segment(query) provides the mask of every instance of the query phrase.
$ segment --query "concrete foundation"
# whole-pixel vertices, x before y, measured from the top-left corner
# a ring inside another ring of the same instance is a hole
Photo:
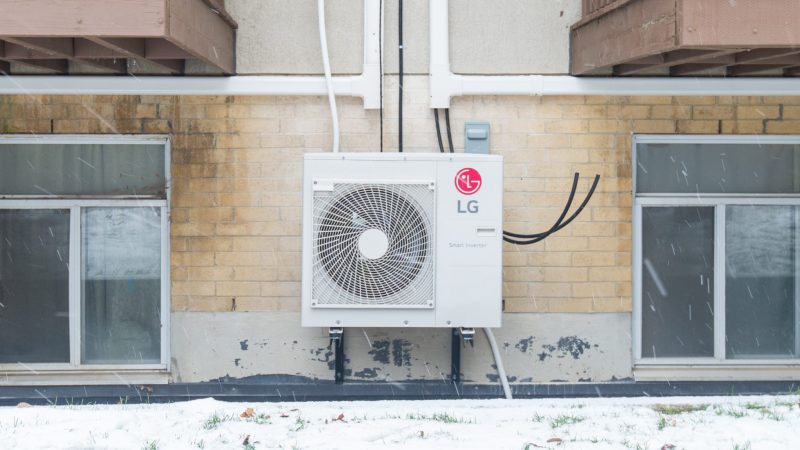
[[[281,375],[313,380],[333,379],[333,358],[326,329],[300,328],[300,314],[292,312],[251,312],[245,313],[175,312],[172,325],[172,374],[174,382],[197,382],[217,380],[241,381],[245,379],[257,381],[259,377]],[[514,383],[581,382],[614,381],[631,377],[630,342],[630,315],[625,313],[585,314],[530,314],[505,315],[503,328],[494,330],[509,378]],[[346,359],[346,380],[363,381],[448,380],[450,375],[451,341],[449,329],[364,329],[346,329],[345,351]],[[498,381],[494,360],[483,332],[478,329],[473,346],[462,347],[462,373],[464,382],[489,383]]]

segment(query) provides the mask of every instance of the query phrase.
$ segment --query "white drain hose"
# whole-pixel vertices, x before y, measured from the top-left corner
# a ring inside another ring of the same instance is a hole
[[[512,399],[512,395],[502,360],[495,338],[491,329],[489,328],[483,328],[484,331],[490,346],[495,362],[500,380],[506,399]]]
[[[324,71],[327,88],[328,98],[332,117],[333,129],[333,147],[332,151],[335,153],[339,151],[339,126],[335,95],[333,88],[332,76],[330,66],[327,42],[325,20],[325,0],[318,0],[318,17],[320,40]]]

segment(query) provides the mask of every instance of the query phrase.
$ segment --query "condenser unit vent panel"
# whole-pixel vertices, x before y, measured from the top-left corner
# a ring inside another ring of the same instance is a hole
[[[434,307],[435,200],[433,183],[322,182],[317,179],[313,193],[313,278],[312,307],[403,307],[430,308]]]

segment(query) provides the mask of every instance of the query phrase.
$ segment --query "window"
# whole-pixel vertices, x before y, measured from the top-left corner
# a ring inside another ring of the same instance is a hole
[[[159,137],[101,136],[0,136],[0,369],[7,371],[71,370],[166,369],[168,362],[169,277],[168,204],[169,147],[167,139]]]
[[[652,365],[696,366],[787,366],[800,362],[800,172],[800,137],[688,136],[635,136],[634,141],[634,359],[637,367]]]

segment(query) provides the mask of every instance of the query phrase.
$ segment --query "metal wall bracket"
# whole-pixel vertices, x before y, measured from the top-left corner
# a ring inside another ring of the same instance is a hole
[[[469,342],[471,347],[474,347],[474,340],[475,330],[472,328],[451,328],[451,380],[455,383],[461,383],[461,350],[462,346]]]
[[[345,363],[344,346],[344,329],[340,327],[336,328],[329,328],[330,345],[334,355],[334,376],[336,384],[342,384],[344,381],[344,367]]]

